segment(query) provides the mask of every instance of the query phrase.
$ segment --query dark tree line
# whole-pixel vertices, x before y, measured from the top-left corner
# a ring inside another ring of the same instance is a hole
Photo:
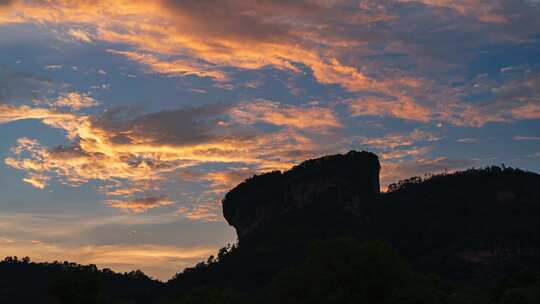
[[[27,257],[20,259],[16,257],[6,257],[0,264],[0,303],[59,303],[82,304],[105,303],[151,303],[158,292],[161,283],[150,278],[139,270],[123,273],[118,273],[106,268],[99,270],[95,264],[85,265],[68,262],[37,263],[33,262]]]

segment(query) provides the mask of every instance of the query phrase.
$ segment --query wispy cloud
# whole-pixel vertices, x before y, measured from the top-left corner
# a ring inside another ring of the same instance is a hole
[[[212,203],[199,204],[191,208],[185,207],[181,207],[177,210],[177,214],[191,220],[207,222],[221,222],[225,220],[222,215],[221,204],[220,202],[210,202]]]
[[[111,200],[107,202],[108,206],[130,212],[141,213],[151,209],[157,208],[165,206],[169,206],[175,203],[169,199],[165,197],[147,197],[131,200]]]
[[[63,93],[55,99],[49,100],[35,99],[33,102],[38,105],[48,105],[52,107],[62,108],[66,108],[74,110],[80,110],[84,108],[88,108],[96,106],[100,104],[89,94],[87,93],[71,92]]]
[[[91,34],[84,30],[80,29],[70,29],[68,32],[69,35],[76,40],[87,43],[91,43],[93,40]]]
[[[389,134],[385,136],[377,138],[377,137],[364,138],[361,140],[361,144],[371,146],[375,148],[387,148],[394,149],[400,147],[407,146],[411,146],[416,144],[420,142],[433,142],[442,139],[441,136],[434,133],[425,131],[420,129],[416,129],[409,133],[399,133]]]
[[[200,77],[207,77],[212,78],[218,81],[225,81],[229,79],[226,74],[214,68],[208,64],[199,63],[185,59],[177,59],[172,61],[160,59],[156,55],[125,51],[107,50],[113,54],[122,55],[130,59],[145,65],[148,66],[151,72],[175,76],[185,76],[194,75]]]
[[[456,140],[458,143],[478,143],[480,140],[477,138],[460,138]]]
[[[62,69],[63,67],[63,65],[53,64],[49,65],[47,65],[46,64],[45,69],[49,70],[53,70]]]
[[[421,3],[428,6],[446,8],[464,16],[475,18],[482,22],[493,23],[504,23],[508,21],[502,5],[501,1],[471,0],[460,1],[444,0],[399,0],[397,1],[408,3]]]
[[[288,126],[297,128],[302,130],[329,131],[330,129],[341,128],[342,126],[339,120],[329,108],[314,106],[301,107],[285,105],[270,101],[260,100],[259,101],[243,103],[231,109],[230,113],[235,120],[246,124],[265,123],[272,124],[278,126]]]
[[[456,80],[449,76],[475,60],[468,50],[500,43],[525,43],[538,35],[540,24],[536,16],[540,8],[527,1],[499,1],[469,0],[460,2],[441,0],[407,0],[383,1],[379,3],[347,1],[333,2],[306,1],[284,2],[263,1],[254,3],[234,0],[215,3],[199,3],[169,0],[132,2],[120,0],[116,1],[74,2],[55,1],[41,2],[14,1],[4,9],[0,22],[30,23],[35,22],[51,26],[79,24],[70,33],[82,41],[100,40],[128,46],[109,52],[142,63],[150,72],[171,75],[190,75],[210,78],[220,82],[230,79],[226,69],[254,70],[269,66],[300,76],[306,68],[321,85],[338,85],[356,96],[350,106],[351,115],[360,116],[369,115],[386,116],[426,123],[435,120],[442,120],[453,124],[479,126],[489,122],[503,122],[522,119],[538,119],[538,110],[533,100],[538,98],[538,91],[528,102],[517,97],[518,103],[505,99],[471,103],[467,99],[466,88],[453,85]],[[501,88],[509,87],[503,82]]]
[[[517,135],[512,137],[514,138],[512,139],[519,141],[540,141],[540,136],[527,136]]]
[[[115,119],[122,112],[110,111],[99,117],[63,111],[54,108],[0,105],[0,123],[7,123],[20,120],[35,119],[51,127],[64,130],[68,139],[72,141],[69,145],[53,147],[42,146],[36,139],[21,138],[12,150],[12,155],[4,160],[7,166],[28,172],[24,181],[40,189],[45,188],[51,179],[75,186],[94,181],[101,182],[100,190],[111,197],[108,206],[138,213],[151,209],[171,204],[171,200],[153,195],[140,198],[146,193],[153,193],[180,171],[205,164],[227,163],[234,168],[240,163],[254,168],[243,172],[226,169],[206,174],[204,179],[212,182],[212,189],[217,194],[234,184],[241,176],[246,177],[250,173],[266,170],[284,169],[309,156],[322,154],[324,149],[317,141],[317,136],[323,135],[340,126],[339,120],[327,109],[316,107],[293,107],[265,101],[250,104],[242,103],[233,106],[211,105],[140,115],[127,120]],[[273,130],[256,124],[260,122],[278,128]],[[74,100],[79,102],[79,98],[70,98],[69,107],[75,108]],[[58,99],[52,104],[59,105]]]
[[[402,119],[423,122],[429,122],[432,118],[432,114],[430,110],[418,103],[412,98],[405,96],[400,96],[394,99],[385,99],[377,97],[365,97],[354,100],[349,103],[351,115],[356,116],[364,116],[368,115],[375,116],[389,116]]]

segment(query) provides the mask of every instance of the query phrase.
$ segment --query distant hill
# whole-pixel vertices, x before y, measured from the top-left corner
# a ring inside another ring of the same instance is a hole
[[[58,264],[35,264],[5,260],[0,265],[0,303],[49,303],[38,299],[77,294],[100,294],[93,302],[49,302],[54,303],[319,303],[309,299],[328,299],[321,303],[350,303],[348,299],[377,299],[371,289],[378,289],[389,297],[379,303],[540,303],[540,276],[521,276],[514,280],[506,280],[514,274],[540,272],[540,175],[512,168],[491,167],[429,176],[424,178],[414,177],[389,186],[389,192],[381,193],[379,189],[379,159],[374,153],[352,151],[343,155],[333,155],[307,161],[285,172],[273,172],[252,177],[231,190],[223,200],[224,217],[238,231],[239,243],[222,248],[218,255],[183,271],[164,284],[149,279],[141,273],[119,275],[108,271],[98,271],[95,267]],[[28,285],[37,286],[31,296],[23,292]],[[356,282],[364,279],[370,290],[362,290]],[[473,294],[460,294],[464,287],[475,288]],[[519,295],[524,300],[520,302],[504,302]],[[19,297],[33,298],[33,302],[13,301]],[[349,287],[333,286],[336,279]],[[416,273],[428,273],[435,276],[416,275]],[[369,285],[380,279],[380,285]]]

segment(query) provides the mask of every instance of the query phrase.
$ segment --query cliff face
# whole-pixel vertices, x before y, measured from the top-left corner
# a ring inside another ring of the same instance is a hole
[[[286,172],[277,171],[256,176],[248,179],[227,193],[223,201],[223,211],[225,219],[236,229],[240,243],[251,238],[256,231],[276,221],[290,213],[298,211],[308,207],[315,207],[324,212],[344,211],[359,214],[363,204],[374,201],[380,193],[379,178],[380,164],[377,156],[373,153],[352,151],[344,155],[339,154],[306,161]]]

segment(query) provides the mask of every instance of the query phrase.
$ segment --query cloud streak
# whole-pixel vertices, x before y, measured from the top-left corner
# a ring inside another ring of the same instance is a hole
[[[127,201],[113,200],[108,201],[107,204],[111,207],[119,209],[130,212],[138,213],[142,213],[148,210],[165,206],[169,206],[175,203],[169,199],[165,197],[144,197],[146,198],[141,198]]]
[[[63,93],[54,100],[42,100],[38,99],[34,100],[34,104],[41,105],[46,105],[57,108],[66,108],[77,111],[85,108],[89,108],[94,107],[100,104],[88,93],[69,92],[67,93]]]

